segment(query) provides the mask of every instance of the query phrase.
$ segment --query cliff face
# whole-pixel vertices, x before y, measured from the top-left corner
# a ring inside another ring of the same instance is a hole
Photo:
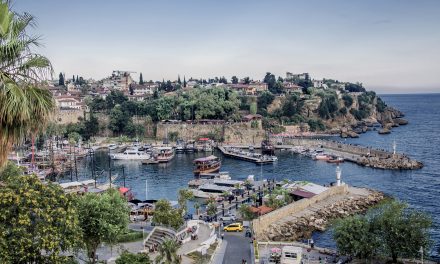
[[[299,97],[297,104],[292,104],[292,100],[289,96],[276,98],[268,108],[269,114],[274,115],[281,113],[281,119],[287,120],[286,124],[290,119],[284,115],[288,107],[293,107],[297,108],[295,118],[289,117],[294,122],[300,120],[301,124],[297,124],[304,128],[304,123],[310,123],[310,119],[320,122],[325,125],[324,133],[341,134],[342,137],[357,137],[359,133],[363,133],[369,130],[376,129],[382,133],[389,133],[392,127],[409,123],[401,117],[405,116],[401,111],[387,106],[374,92],[356,93],[349,93],[332,90],[320,91],[307,95],[292,95]],[[309,127],[309,131],[314,129]]]

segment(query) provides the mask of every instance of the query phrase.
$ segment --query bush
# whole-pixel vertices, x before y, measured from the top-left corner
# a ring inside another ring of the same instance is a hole
[[[345,115],[346,115],[348,111],[346,107],[342,107],[339,111],[340,114]]]
[[[117,243],[122,243],[135,241],[143,239],[144,234],[142,232],[130,230],[127,233],[119,235],[117,239]]]
[[[350,95],[346,94],[344,94],[342,98],[344,102],[344,104],[347,108],[351,107],[353,103],[353,99]]]
[[[384,101],[380,98],[378,96],[376,106],[377,111],[381,113],[385,111],[385,109],[387,106]]]
[[[310,131],[314,132],[315,131],[324,131],[326,128],[324,124],[323,124],[321,120],[319,120],[309,119],[308,122],[309,128],[310,126]]]
[[[152,263],[148,255],[144,253],[136,253],[138,254],[127,252],[129,251],[124,251],[116,260],[115,264],[147,264]]]

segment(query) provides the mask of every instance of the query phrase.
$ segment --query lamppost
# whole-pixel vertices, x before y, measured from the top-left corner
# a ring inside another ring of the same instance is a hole
[[[421,264],[423,264],[424,263],[423,256],[424,253],[423,246],[421,246],[419,252],[421,255]]]

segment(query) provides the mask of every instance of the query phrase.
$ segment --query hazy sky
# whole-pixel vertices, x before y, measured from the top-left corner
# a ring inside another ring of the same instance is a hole
[[[198,78],[202,77],[225,76],[229,79],[233,75],[262,79],[266,71],[285,77],[285,71],[297,73],[309,72],[313,78],[331,78],[341,80],[362,82],[368,88],[383,92],[440,92],[440,1],[387,0],[303,1],[236,1],[211,1],[207,0],[193,1],[164,1],[132,0],[128,1],[98,0],[15,0],[12,8],[17,11],[26,11],[37,17],[38,27],[35,32],[42,35],[45,46],[39,51],[50,58],[57,74],[62,70],[69,78],[72,74],[98,79],[108,76],[114,70],[129,70],[143,73],[144,79],[162,80],[162,78],[175,80],[177,75]]]

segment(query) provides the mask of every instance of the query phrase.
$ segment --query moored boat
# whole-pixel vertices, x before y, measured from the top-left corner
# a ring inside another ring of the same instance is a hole
[[[126,149],[123,153],[118,153],[111,155],[111,158],[117,160],[145,160],[150,159],[151,156],[148,154],[144,152],[139,151],[137,148]]]
[[[219,158],[213,155],[207,157],[201,158],[194,160],[195,167],[194,172],[194,174],[198,175],[201,173],[210,173],[219,171],[221,166],[221,162]]]
[[[155,159],[160,163],[163,163],[168,162],[173,159],[175,155],[174,151],[172,147],[158,147],[154,149],[157,151],[157,155]]]

